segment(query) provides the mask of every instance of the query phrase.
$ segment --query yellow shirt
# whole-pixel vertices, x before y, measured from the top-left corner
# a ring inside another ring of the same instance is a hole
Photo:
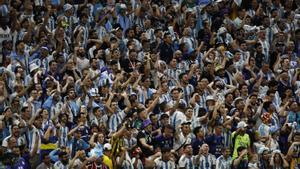
[[[104,155],[103,156],[103,162],[107,167],[108,165],[109,169],[113,169],[113,165],[112,161],[108,156]]]
[[[238,134],[235,138],[235,142],[232,142],[234,146],[233,159],[237,158],[238,156],[237,149],[242,146],[246,148],[248,148],[250,145],[250,139],[249,135],[245,133],[243,136],[239,135]],[[236,132],[233,132],[231,138],[233,139]]]
[[[290,165],[290,169],[296,169],[294,168],[300,164],[300,158],[293,158]]]

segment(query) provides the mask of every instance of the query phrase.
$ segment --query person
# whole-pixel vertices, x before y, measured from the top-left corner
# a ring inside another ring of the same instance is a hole
[[[54,169],[54,167],[52,163],[51,162],[50,157],[48,153],[44,153],[43,155],[42,153],[42,160],[43,162],[36,168],[38,169],[42,169],[46,168],[50,169]]]
[[[69,153],[65,152],[61,151],[63,152],[59,152],[59,161],[55,162],[54,165],[54,169],[65,169],[69,168],[69,161],[68,154]]]
[[[185,168],[189,169],[193,169],[195,166],[194,159],[195,161],[195,156],[192,155],[192,145],[190,144],[185,144],[183,148],[183,154],[180,158],[178,163],[178,167],[181,169]]]
[[[143,128],[145,129],[138,133],[137,138],[137,147],[138,145],[141,149],[143,153],[146,157],[153,155],[154,149],[152,141],[153,140],[152,135],[152,121],[151,123],[150,119],[146,119],[143,123]]]
[[[9,1],[1,0],[0,5],[0,143],[3,154],[0,150],[0,165],[7,168],[24,163],[32,168],[37,168],[40,164],[51,165],[63,168],[153,168],[157,167],[168,168],[189,167],[191,158],[191,166],[195,168],[216,168],[232,159],[232,168],[271,168],[272,156],[275,151],[273,167],[278,167],[285,164],[279,156],[279,150],[292,169],[300,165],[296,151],[300,137],[300,70],[299,66],[300,40],[300,5],[299,1],[221,0],[214,1],[204,0],[142,1],[138,0],[122,1],[110,0],[106,1],[96,0]],[[270,149],[265,156],[259,151],[262,146]],[[42,158],[48,152],[51,159],[50,164]],[[66,157],[59,157],[60,152],[67,152]],[[223,152],[223,148],[232,150],[230,154]],[[14,160],[14,151],[18,154]]]
[[[277,150],[273,151],[271,158],[270,165],[271,167],[276,168],[288,168],[289,164],[288,163],[285,159],[282,153],[278,150],[276,151]]]
[[[237,131],[233,132],[231,138],[232,136],[233,150],[233,159],[237,158],[238,156],[238,151],[237,151],[239,147],[248,148],[249,148],[250,144],[250,139],[248,134],[246,133],[245,132],[247,125],[244,121],[240,121],[237,126]],[[247,157],[247,153],[245,154],[246,153],[242,154],[246,157]]]
[[[112,145],[108,143],[106,143],[105,145],[104,143],[103,150],[103,164],[105,164],[109,169],[113,169],[113,163],[111,155]]]
[[[232,168],[238,169],[247,168],[248,164],[247,155],[248,152],[246,148],[241,146],[237,149],[238,156],[237,158],[233,160]]]
[[[230,169],[231,167],[232,159],[230,155],[231,151],[230,153],[230,148],[222,148],[222,154],[221,156],[217,158],[216,163],[216,168],[219,169]]]
[[[196,165],[197,163],[199,168],[204,168],[211,169],[216,167],[216,158],[213,154],[209,153],[209,145],[207,144],[203,144],[200,149],[198,156],[196,160],[197,160]]]
[[[174,162],[171,158],[171,148],[162,148],[161,150],[162,156],[161,154],[161,158],[159,158],[155,159],[155,168],[158,169],[174,169],[176,168],[176,164]]]

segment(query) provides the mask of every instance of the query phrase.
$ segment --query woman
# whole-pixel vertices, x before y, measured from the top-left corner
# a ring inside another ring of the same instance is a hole
[[[281,154],[280,150],[276,150],[272,153],[271,162],[270,160],[270,165],[272,168],[273,169],[285,169],[289,167],[289,164],[288,163],[283,156],[283,154]]]

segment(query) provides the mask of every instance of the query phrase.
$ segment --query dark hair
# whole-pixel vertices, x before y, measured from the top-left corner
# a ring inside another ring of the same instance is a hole
[[[187,146],[191,146],[193,144],[185,144],[183,147],[185,150]]]
[[[241,146],[237,148],[237,152],[240,152],[244,150],[245,149],[247,148],[245,147]]]
[[[194,135],[198,135],[196,134],[200,132],[202,127],[201,126],[197,126],[199,127],[194,128],[193,133]]]
[[[174,129],[172,125],[168,124],[164,126],[163,126],[162,130],[162,134],[165,130],[165,129],[169,129],[173,131],[174,133]]]
[[[166,153],[171,151],[171,148],[167,147],[163,147],[161,150],[161,153]]]
[[[95,114],[97,110],[101,109],[99,108],[101,107],[94,107],[92,110],[93,114]]]
[[[49,153],[45,152],[46,153],[42,153],[41,157],[43,161],[48,155],[49,157]]]

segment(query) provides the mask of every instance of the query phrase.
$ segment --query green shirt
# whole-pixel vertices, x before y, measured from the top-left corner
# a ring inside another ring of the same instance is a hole
[[[238,156],[237,149],[242,146],[248,148],[250,145],[250,139],[249,135],[245,133],[243,136],[239,135],[236,136],[234,141],[233,139],[232,142],[234,146],[233,159],[237,158]],[[236,132],[233,132],[231,138],[234,139],[234,134],[235,136]]]

